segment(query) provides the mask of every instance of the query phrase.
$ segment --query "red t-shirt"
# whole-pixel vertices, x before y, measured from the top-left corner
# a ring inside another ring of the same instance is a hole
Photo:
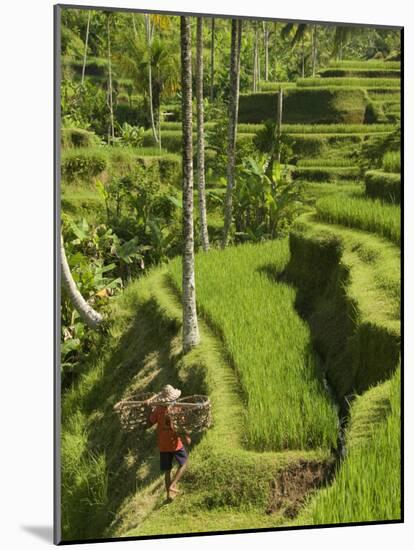
[[[160,452],[172,452],[177,451],[183,447],[183,443],[178,435],[171,426],[168,416],[166,419],[167,411],[166,407],[157,406],[150,415],[149,419],[152,424],[157,423],[158,445]]]

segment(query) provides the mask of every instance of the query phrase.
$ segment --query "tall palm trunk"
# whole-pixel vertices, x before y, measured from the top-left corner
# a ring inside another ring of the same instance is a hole
[[[257,92],[258,90],[258,41],[257,22],[255,22],[254,25],[254,37],[253,58],[253,92]]]
[[[302,63],[302,78],[306,77],[305,76],[305,54],[304,43],[304,39],[302,35],[301,41],[301,45]]]
[[[264,41],[265,57],[265,81],[268,81],[269,77],[269,33],[268,26],[266,21],[264,21],[263,24]]]
[[[228,130],[228,149],[227,172],[227,184],[224,211],[224,227],[222,245],[223,248],[227,246],[229,238],[229,234],[232,221],[232,196],[235,179],[235,166],[237,126],[239,91],[240,67],[240,53],[242,30],[242,20],[238,20],[232,19],[231,42],[230,71],[229,117]]]
[[[279,164],[281,160],[281,144],[282,124],[283,102],[283,90],[280,85],[277,100],[277,111],[276,122],[272,145],[266,167],[266,174],[269,179],[273,180],[273,169],[274,163],[276,160]]]
[[[273,60],[274,72],[272,76],[275,81],[277,80],[277,72],[278,52],[278,44],[277,40],[278,34],[278,25],[275,21],[273,28],[274,39],[272,43],[273,45],[273,54],[272,58]]]
[[[85,72],[86,68],[87,52],[88,47],[89,31],[90,28],[91,10],[88,12],[87,27],[86,32],[85,43],[83,61],[82,71],[81,84],[82,86],[84,84]]]
[[[81,295],[71,274],[66,255],[64,245],[63,237],[61,234],[61,266],[62,282],[67,292],[73,306],[79,314],[81,318],[90,328],[95,329],[98,324],[102,322],[102,316],[91,307]]]
[[[214,16],[211,20],[211,48],[210,77],[210,101],[213,102],[214,98],[214,74],[215,66],[214,68],[215,60],[215,20]]]
[[[257,21],[256,26],[256,46],[257,52],[256,56],[257,64],[257,91],[260,91],[261,73],[261,69],[260,48],[260,37],[259,24]]]
[[[312,75],[314,78],[316,74],[317,54],[317,28],[315,24],[312,28]]]
[[[204,116],[203,93],[203,17],[197,17],[197,33],[196,56],[196,91],[197,113],[197,166],[200,224],[202,246],[204,251],[208,251],[209,247],[209,241],[207,225],[206,199],[205,194],[205,165],[204,142]]]
[[[148,53],[148,93],[149,97],[150,119],[152,132],[155,143],[158,144],[158,138],[155,123],[153,104],[152,83],[152,55],[151,51],[152,41],[152,34],[150,17],[147,13],[144,17],[145,17],[145,23],[147,43]]]
[[[191,58],[191,27],[190,18],[181,16],[181,64],[182,96],[182,122],[183,144],[183,233],[184,244],[182,272],[183,326],[183,350],[185,354],[200,342],[196,306],[195,281],[194,246],[193,205],[193,164],[192,141],[192,81]]]
[[[282,125],[283,103],[283,90],[280,85],[279,90],[277,106],[277,116],[276,127],[277,149],[277,160],[280,165],[281,159],[281,145]]]
[[[114,126],[113,97],[112,76],[111,52],[110,29],[110,20],[111,14],[107,14],[107,44],[108,48],[107,52],[108,56],[108,101],[110,116],[110,141],[114,142],[115,139]]]

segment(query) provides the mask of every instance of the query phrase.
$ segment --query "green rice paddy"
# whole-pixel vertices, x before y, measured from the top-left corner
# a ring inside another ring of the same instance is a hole
[[[223,340],[230,359],[238,374],[246,405],[245,422],[246,444],[250,449],[268,450],[325,448],[336,445],[337,421],[335,408],[322,384],[316,358],[311,351],[310,334],[308,326],[299,316],[294,307],[296,292],[294,288],[278,280],[289,258],[288,240],[282,240],[256,245],[244,245],[224,250],[213,250],[207,254],[198,254],[196,260],[197,284],[197,302],[200,310],[209,321]],[[181,285],[181,262],[175,261],[169,266],[177,288]]]

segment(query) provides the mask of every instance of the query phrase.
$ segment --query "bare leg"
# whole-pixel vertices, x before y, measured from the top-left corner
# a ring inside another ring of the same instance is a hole
[[[165,486],[167,494],[167,497],[169,497],[169,491],[171,483],[171,471],[169,470],[167,471],[165,471]]]
[[[176,487],[176,486],[178,482],[181,478],[185,471],[187,467],[188,459],[183,465],[178,468],[175,474],[173,479],[170,484],[169,489],[170,492],[174,492],[177,493],[178,491]]]

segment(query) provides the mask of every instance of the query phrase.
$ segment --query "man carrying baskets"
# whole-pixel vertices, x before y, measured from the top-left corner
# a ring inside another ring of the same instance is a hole
[[[181,396],[181,390],[175,389],[170,385],[166,385],[159,394],[150,399],[146,400],[146,404],[151,405],[151,401],[154,401],[154,407],[150,410],[149,417],[150,424],[157,424],[157,433],[158,445],[160,453],[160,468],[165,474],[165,484],[168,500],[172,500],[178,492],[177,484],[183,475],[188,463],[188,454],[179,435],[176,431],[171,417],[170,412],[176,412],[180,405],[174,405],[174,402]],[[171,480],[171,473],[174,457],[179,466],[173,478]],[[187,445],[190,445],[191,439],[188,433],[184,433],[184,438]]]

